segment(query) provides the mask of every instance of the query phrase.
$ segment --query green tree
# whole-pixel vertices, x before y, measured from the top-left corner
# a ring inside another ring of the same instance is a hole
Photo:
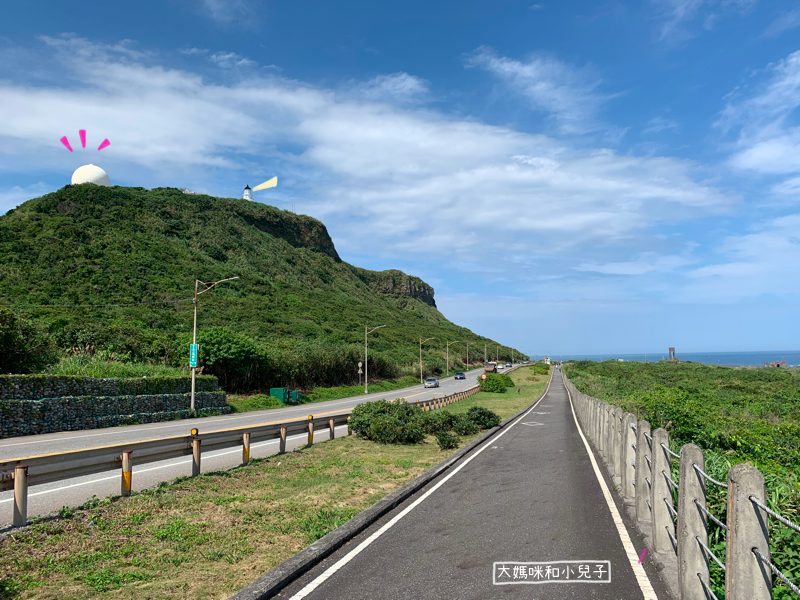
[[[23,319],[19,318],[7,309],[0,308],[0,372],[22,374],[39,371],[57,360],[55,346],[51,338]]]

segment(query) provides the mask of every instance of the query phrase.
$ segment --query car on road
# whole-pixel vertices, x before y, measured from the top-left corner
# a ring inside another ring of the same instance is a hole
[[[499,370],[505,368],[505,365],[498,363],[497,366],[497,370]]]
[[[434,388],[434,387],[438,388],[439,386],[439,380],[436,378],[429,378],[425,380],[424,385],[425,388]]]
[[[459,380],[457,379],[462,379],[462,380],[466,379],[465,374],[462,372],[456,372],[454,378],[454,379]]]
[[[509,368],[512,367],[512,363],[508,362],[507,362],[505,366],[507,367],[505,368]]]

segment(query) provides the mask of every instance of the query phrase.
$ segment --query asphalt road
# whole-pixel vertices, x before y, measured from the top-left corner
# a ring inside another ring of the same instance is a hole
[[[422,385],[397,390],[311,404],[228,415],[159,423],[18,437],[0,440],[0,460],[175,436],[189,434],[193,427],[206,431],[306,418],[309,414],[322,415],[349,411],[358,404],[372,400],[405,398],[410,402],[451,394],[474,386],[483,369],[476,369],[466,373],[467,380],[441,379],[439,388],[424,389]],[[79,506],[94,495],[101,498],[120,492],[120,472],[111,472],[29,487],[28,517],[52,513],[65,506]],[[133,467],[133,490],[143,490],[191,473],[191,456]],[[213,471],[237,466],[241,461],[241,449],[235,448],[202,454],[202,472]],[[0,492],[0,529],[11,524],[13,491]],[[278,440],[256,443],[251,446],[251,456],[256,459],[278,453]],[[303,434],[287,440],[287,449],[304,445],[307,437]],[[328,439],[328,431],[315,431],[315,442]],[[346,435],[346,427],[338,427],[335,436]]]
[[[638,557],[644,548],[631,523],[626,525],[606,479],[597,471],[575,422],[566,391],[557,371],[544,398],[524,415],[462,459],[459,463],[347,544],[278,595],[282,600],[361,599],[470,599],[477,598],[618,599],[667,598],[666,591],[647,560],[638,565]],[[545,577],[529,564],[524,578],[514,578],[513,565],[521,563],[549,563],[552,569],[569,567],[553,561],[579,561],[572,567],[569,583],[565,571],[541,584]],[[598,582],[607,577],[595,574],[600,563],[610,575],[609,583]],[[590,564],[592,572],[589,583],[580,567]]]

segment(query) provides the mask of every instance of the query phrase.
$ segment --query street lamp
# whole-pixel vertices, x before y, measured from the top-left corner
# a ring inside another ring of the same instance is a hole
[[[195,364],[191,366],[192,370],[191,393],[191,403],[190,408],[193,414],[195,409],[195,385],[196,371],[197,349],[196,337],[197,321],[198,295],[210,290],[218,284],[227,281],[237,280],[240,278],[237,276],[213,282],[203,282],[196,280],[194,300],[194,312],[193,335],[192,349],[194,353]],[[201,284],[206,288],[202,290],[198,290]]]
[[[365,359],[364,363],[365,381],[365,394],[369,393],[368,392],[368,349],[367,338],[368,334],[376,330],[387,326],[384,325],[378,326],[372,329],[368,330],[368,327],[365,323]]]
[[[436,338],[432,337],[424,340],[420,337],[419,355],[420,365],[420,377],[421,383],[424,383],[423,376],[422,353],[422,344],[427,341],[435,339]]]
[[[447,376],[449,376],[449,344],[452,343],[461,343],[464,341],[449,341],[451,342],[446,342],[446,354]]]
[[[466,342],[466,367],[468,371],[469,369],[469,346],[471,345],[475,347],[478,345],[475,343],[470,342]]]

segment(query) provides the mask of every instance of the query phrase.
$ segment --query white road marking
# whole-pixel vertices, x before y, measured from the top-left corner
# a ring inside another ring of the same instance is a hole
[[[294,595],[290,600],[302,600],[359,554],[404,517],[481,453],[491,446],[486,443],[433,487],[400,513],[361,543],[336,563]],[[546,390],[529,411],[524,414],[498,434],[493,440],[498,439],[507,433],[512,427],[520,422],[538,403],[548,393],[550,386],[549,381]]]
[[[588,453],[594,472],[599,483],[624,549],[638,584],[645,600],[657,600],[657,597],[644,569],[640,563],[636,551],[607,486],[586,438],[577,419],[569,390],[564,386],[569,398],[574,421]]]
[[[524,422],[526,423],[521,423],[522,425],[531,426],[538,426],[543,425],[543,423],[535,422]]]

